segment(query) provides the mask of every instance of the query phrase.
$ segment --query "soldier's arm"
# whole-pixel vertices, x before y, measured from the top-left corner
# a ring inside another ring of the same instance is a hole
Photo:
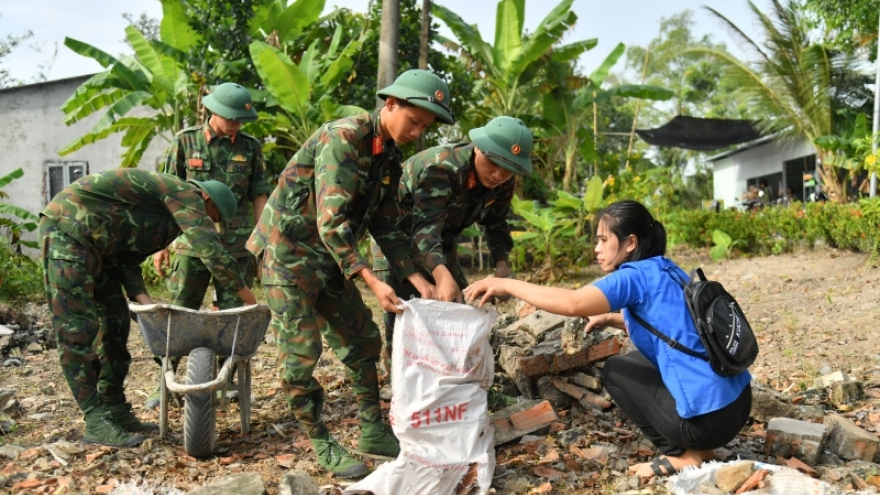
[[[129,300],[138,300],[137,296],[147,294],[139,259],[132,257],[121,257],[114,260],[120,271],[121,281]]]
[[[412,230],[412,237],[421,258],[422,266],[432,273],[440,265],[446,265],[446,259],[443,247],[443,230],[447,216],[447,206],[452,190],[453,177],[440,166],[426,166],[418,178],[413,191]]]
[[[357,249],[357,239],[348,217],[354,193],[361,179],[358,174],[358,160],[359,152],[355,137],[349,129],[328,129],[316,148],[315,171],[315,182],[318,235],[346,277],[350,278],[368,266]]]
[[[157,171],[161,173],[171,174],[186,179],[185,156],[181,142],[180,135],[176,135],[158,164]]]
[[[232,287],[237,291],[247,288],[236,261],[231,255],[220,239],[213,222],[206,212],[203,200],[196,191],[190,190],[168,194],[164,199],[165,205],[180,228],[183,236],[187,239],[198,256],[211,273],[214,278],[221,286]]]
[[[368,227],[371,235],[378,245],[388,261],[396,276],[401,280],[407,279],[411,275],[416,272],[415,265],[418,255],[408,233],[404,232],[399,225],[403,211],[398,207],[396,193],[400,179],[400,174],[391,177],[389,185],[390,190],[379,206]]]
[[[253,206],[253,215],[254,225],[257,225],[267,202],[268,196],[273,191],[273,187],[268,183],[263,154],[259,142],[254,139],[253,144],[254,148],[252,152],[252,164],[251,175],[249,179],[249,187],[248,196]]]
[[[507,219],[510,209],[510,205],[515,189],[515,181],[512,179],[499,187],[495,202],[488,207],[479,223],[484,226],[486,239],[490,252],[493,266],[497,266],[502,261],[506,267],[509,260],[509,253],[513,247],[513,241]]]

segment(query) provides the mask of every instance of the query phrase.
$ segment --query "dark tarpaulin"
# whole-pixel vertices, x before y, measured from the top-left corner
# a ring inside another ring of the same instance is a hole
[[[664,147],[673,147],[698,151],[710,151],[755,140],[761,137],[751,120],[713,119],[677,116],[661,127],[653,129],[635,130],[640,138],[652,145]]]

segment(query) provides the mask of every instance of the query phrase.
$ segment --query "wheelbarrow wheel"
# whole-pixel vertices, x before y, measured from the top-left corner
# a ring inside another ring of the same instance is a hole
[[[216,416],[216,411],[214,405],[214,395],[212,391],[201,393],[189,393],[185,395],[184,443],[187,454],[197,458],[203,458],[210,457],[213,453]],[[214,351],[208,348],[195,348],[188,354],[186,385],[206,383],[215,380],[216,355]]]

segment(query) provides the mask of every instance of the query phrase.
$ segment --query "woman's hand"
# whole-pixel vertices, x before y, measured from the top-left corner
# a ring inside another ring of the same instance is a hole
[[[606,313],[589,317],[586,325],[584,329],[585,333],[589,332],[596,328],[612,327],[625,330],[626,329],[622,314],[618,313]]]
[[[480,300],[478,305],[482,307],[485,303],[489,302],[494,298],[503,298],[510,295],[506,288],[511,279],[491,277],[488,277],[471,284],[462,291],[468,301]]]

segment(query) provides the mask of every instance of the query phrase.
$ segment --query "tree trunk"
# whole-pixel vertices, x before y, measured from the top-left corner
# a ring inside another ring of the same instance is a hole
[[[431,18],[430,14],[431,6],[431,0],[422,0],[421,24],[419,60],[418,65],[419,69],[427,70],[428,65],[430,38],[430,26]],[[424,133],[419,135],[417,143],[417,151],[421,151],[425,149],[425,139]]]
[[[397,76],[398,66],[400,7],[400,0],[382,0],[382,10],[380,34],[378,62],[377,89],[382,89],[393,83]],[[377,97],[377,107],[383,104],[381,99]]]

